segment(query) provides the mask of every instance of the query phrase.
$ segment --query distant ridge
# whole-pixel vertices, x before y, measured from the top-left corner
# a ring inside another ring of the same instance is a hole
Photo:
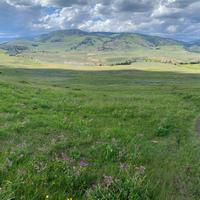
[[[118,33],[110,32],[87,32],[76,29],[72,29],[68,30],[64,30],[54,31],[48,34],[44,34],[37,37],[32,38],[31,40],[25,39],[18,39],[14,41],[10,41],[2,45],[12,46],[16,45],[17,46],[23,46],[32,49],[36,48],[42,50],[48,50],[71,51],[97,52],[112,51],[119,51],[119,52],[123,51],[127,52],[131,51],[131,52],[142,49],[157,50],[163,46],[179,46],[187,51],[200,52],[200,41],[196,41],[191,43],[186,43],[168,38],[165,38],[157,36],[152,36],[135,33],[125,32]]]

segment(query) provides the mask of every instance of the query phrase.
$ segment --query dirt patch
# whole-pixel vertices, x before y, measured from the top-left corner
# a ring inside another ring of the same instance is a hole
[[[197,121],[196,130],[200,137],[200,117]]]
[[[86,55],[97,55],[94,53],[89,53]]]

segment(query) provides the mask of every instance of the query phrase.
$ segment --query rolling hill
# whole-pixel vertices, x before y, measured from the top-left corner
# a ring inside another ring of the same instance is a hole
[[[0,49],[2,50],[11,56],[15,56],[19,54],[24,57],[33,59],[45,62],[60,63],[78,62],[80,63],[100,65],[101,63],[106,64],[124,63],[125,61],[132,60],[132,61],[139,60],[154,60],[163,62],[178,63],[182,62],[184,63],[194,61],[200,61],[196,54],[191,54],[190,52],[200,53],[200,41],[197,41],[186,43],[167,38],[131,33],[92,32],[87,32],[75,29],[70,30],[61,30],[52,32],[48,34],[44,34],[31,39],[22,38],[11,41],[0,43]]]
[[[159,49],[160,46],[172,46],[170,45],[182,46],[182,43],[171,39],[154,36],[150,36],[138,34],[130,33],[118,33],[96,32],[92,32],[90,33],[75,29],[73,30],[64,30],[51,32],[50,34],[44,34],[31,40],[25,39],[17,39],[17,40],[4,43],[1,47],[4,46],[24,46],[30,49],[50,50],[71,51],[97,51],[95,52],[102,51],[133,51],[141,48],[154,49]]]

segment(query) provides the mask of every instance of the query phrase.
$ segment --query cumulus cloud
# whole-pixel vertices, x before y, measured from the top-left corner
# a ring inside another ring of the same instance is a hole
[[[77,28],[79,24],[83,23],[83,19],[87,20],[91,19],[90,10],[91,9],[87,6],[80,6],[74,5],[70,7],[66,7],[53,13],[54,14],[44,16],[40,18],[39,19],[40,23],[36,24],[33,24],[34,27],[42,30],[42,28],[47,29],[53,30],[64,29]]]
[[[45,6],[62,7],[69,7],[73,5],[88,5],[90,2],[90,0],[5,0],[7,3],[13,6],[33,6],[40,5],[45,7]]]
[[[170,25],[172,26],[170,26],[166,28],[168,30],[166,31],[172,32],[176,32],[178,26]]]
[[[117,9],[118,12],[127,12],[125,11],[132,12],[147,12],[153,9],[154,8],[156,4],[154,3],[157,1],[148,0],[144,0],[140,1],[136,0],[116,0],[114,4],[114,5]]]
[[[199,16],[200,2],[197,0],[146,0],[27,0],[0,0],[0,16],[1,34],[7,34],[8,36],[17,35],[34,35],[57,30],[64,29],[78,28],[87,31],[107,31],[118,32],[122,31],[142,33],[152,35],[156,35],[168,37],[172,37],[178,40],[182,35],[182,38],[188,40],[199,37],[200,15]],[[45,10],[52,7],[54,8],[53,13],[49,13]]]
[[[43,6],[47,6],[62,7],[71,7],[73,5],[80,5],[84,6],[85,5],[89,5],[90,1],[88,0],[42,0],[41,3]]]
[[[24,0],[5,0],[6,3],[12,6],[20,7],[21,6],[26,6],[24,7],[28,6],[32,6],[37,4],[37,1],[35,0],[28,0],[30,1]]]
[[[198,0],[168,0],[169,5],[172,7],[179,8],[183,9],[188,7],[189,6],[194,3],[199,2]]]
[[[179,13],[180,9],[176,8],[170,8],[164,5],[160,5],[159,7],[152,12],[151,17],[160,18],[167,17],[171,18],[178,13]]]
[[[43,14],[41,6],[33,6],[31,9],[23,7],[19,8],[18,6],[13,6],[9,4],[5,1],[4,0],[0,0],[0,21],[1,33],[4,34],[5,37],[12,37],[18,35],[19,37],[25,35],[31,35],[28,28],[28,24],[29,24],[31,20],[34,23],[38,23],[38,16],[42,16]]]

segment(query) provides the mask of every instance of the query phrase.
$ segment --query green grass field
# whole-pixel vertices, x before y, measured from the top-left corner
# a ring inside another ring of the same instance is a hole
[[[181,66],[150,62],[140,62],[127,66],[80,66],[37,63],[28,59],[19,57],[10,57],[1,53],[0,58],[0,153],[1,160],[0,165],[0,198],[4,200],[13,199],[29,199],[33,200],[44,199],[60,200],[73,199],[153,199],[166,200],[170,199],[179,200],[200,199],[200,166],[199,162],[200,148],[200,142],[199,135],[196,131],[196,122],[200,115],[200,69],[198,65],[192,67],[181,65]]]
[[[141,62],[143,60],[152,60],[163,62],[168,62],[177,63],[184,62],[199,61],[199,54],[190,52],[187,51],[178,46],[163,46],[159,50],[144,48],[142,48],[127,52],[123,51],[114,51],[102,52],[92,51],[90,52],[86,50],[78,51],[71,51],[57,50],[43,50],[39,49],[29,50],[25,51],[20,54],[20,57],[23,56],[28,59],[33,58],[40,61],[56,63],[74,62],[81,63],[87,63],[87,65],[101,65],[99,64],[106,65],[115,64],[119,62],[124,62],[130,60],[137,60],[137,62]]]

